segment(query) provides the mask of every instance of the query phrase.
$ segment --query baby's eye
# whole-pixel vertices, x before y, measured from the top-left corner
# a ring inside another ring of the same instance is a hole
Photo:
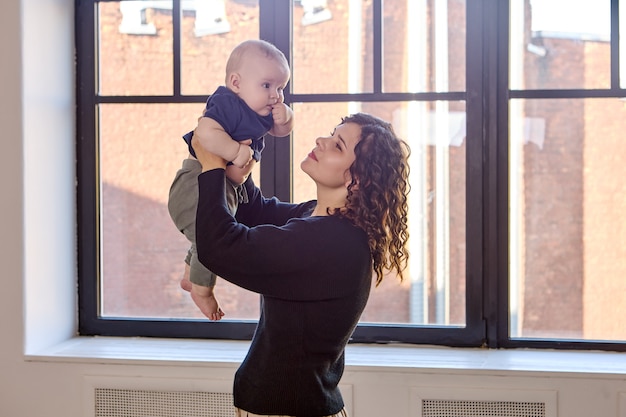
[[[342,149],[340,144],[337,142],[336,144],[336,148],[340,150]]]
[[[270,84],[268,83],[264,83],[262,84],[263,88],[269,88],[270,86]]]

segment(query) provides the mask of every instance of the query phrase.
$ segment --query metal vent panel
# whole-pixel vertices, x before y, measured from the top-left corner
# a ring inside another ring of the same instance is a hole
[[[112,376],[86,376],[84,382],[84,397],[83,404],[85,417],[233,417],[232,376],[228,375],[228,379],[218,378],[212,380],[189,378],[159,378]]]
[[[216,374],[216,379],[172,378],[170,377],[158,378],[115,376],[85,376],[84,383],[83,416],[88,417],[233,417],[234,413],[232,390],[232,375],[228,375],[228,379],[218,378]],[[349,384],[339,384],[349,416],[352,409],[353,387]]]
[[[233,416],[233,401],[232,394],[215,392],[161,391],[95,388],[95,417],[229,417]]]
[[[471,401],[449,400],[422,400],[422,416],[425,417],[528,417],[546,417],[546,407],[544,402],[524,402],[502,401]]]
[[[451,387],[411,387],[411,415],[418,417],[557,417],[557,392],[550,390],[545,391],[516,389],[506,390],[490,387],[468,389]]]

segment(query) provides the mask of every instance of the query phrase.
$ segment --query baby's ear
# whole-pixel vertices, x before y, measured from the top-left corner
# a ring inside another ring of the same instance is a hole
[[[232,90],[236,92],[238,92],[238,91],[240,87],[240,80],[241,78],[239,73],[231,73],[228,78],[228,84],[227,86]]]

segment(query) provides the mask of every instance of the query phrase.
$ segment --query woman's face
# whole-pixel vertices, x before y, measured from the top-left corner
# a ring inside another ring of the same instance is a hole
[[[361,127],[355,123],[347,123],[337,126],[330,136],[316,138],[316,146],[301,163],[302,170],[310,176],[319,186],[323,186],[329,188],[336,188],[341,187],[346,188],[350,181],[349,168],[355,160],[355,147],[360,139],[361,131]]]

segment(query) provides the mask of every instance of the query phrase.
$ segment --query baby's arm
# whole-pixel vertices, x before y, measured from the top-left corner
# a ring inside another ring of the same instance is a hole
[[[274,122],[272,129],[268,132],[273,136],[280,137],[288,136],[291,132],[293,128],[294,122],[294,118],[292,109],[284,103],[279,103],[274,106],[272,111],[272,115]]]
[[[241,168],[246,166],[252,158],[253,152],[250,146],[233,140],[229,134],[225,132],[221,125],[213,119],[206,117],[201,117],[198,122],[198,125],[194,131],[194,136],[196,136],[202,147]]]

